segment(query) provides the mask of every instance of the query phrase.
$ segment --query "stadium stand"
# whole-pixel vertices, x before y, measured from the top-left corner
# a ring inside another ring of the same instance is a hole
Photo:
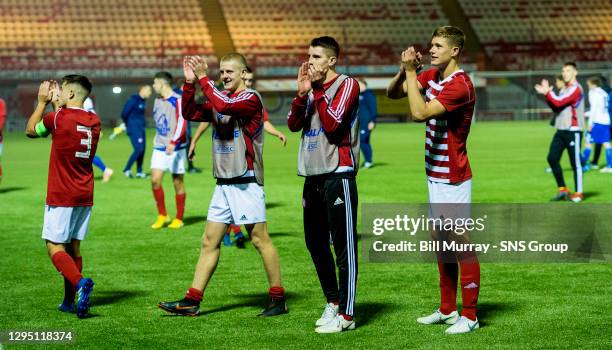
[[[1,0],[0,7],[0,39],[0,63],[4,70],[82,68],[141,68],[178,65],[185,54],[212,54],[212,42],[202,15],[196,0],[182,1],[180,6],[170,2],[158,0],[109,1],[94,1],[62,0],[50,1],[32,0],[28,1],[12,0]]]
[[[367,0],[345,1],[300,0],[293,2],[274,0],[221,0],[232,38],[238,51],[246,53],[250,61],[259,66],[282,65],[295,65],[303,60],[309,41],[315,36],[328,35],[337,37],[344,49],[345,60],[340,62],[345,65],[347,56],[352,64],[364,64],[375,65],[396,63],[398,53],[408,45],[425,46],[431,37],[431,28],[448,22],[436,1],[411,1],[393,0],[384,2]]]
[[[612,26],[609,20],[612,15],[612,0],[586,0],[578,2],[549,0],[534,1],[459,0],[461,5],[492,61],[492,68],[505,70],[528,69],[546,69],[569,60],[582,62],[599,61],[606,61],[612,53]]]

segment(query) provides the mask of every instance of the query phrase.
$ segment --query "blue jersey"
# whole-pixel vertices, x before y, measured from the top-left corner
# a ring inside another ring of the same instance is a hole
[[[371,90],[366,90],[359,95],[359,110],[358,108],[360,130],[368,130],[368,123],[376,120],[377,115],[377,111],[376,98],[374,94]]]
[[[145,115],[146,101],[137,94],[133,94],[128,100],[125,105],[121,114],[121,117],[126,126],[128,134],[135,132],[140,132],[144,130],[145,126]]]

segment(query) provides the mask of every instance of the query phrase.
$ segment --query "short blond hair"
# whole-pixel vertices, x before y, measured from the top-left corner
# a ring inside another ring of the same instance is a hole
[[[235,61],[239,63],[242,67],[246,69],[247,67],[247,62],[245,58],[242,54],[234,52],[225,55],[221,58],[220,62],[227,61]]]
[[[432,35],[432,39],[436,37],[441,37],[447,39],[448,41],[453,47],[457,47],[462,51],[464,46],[465,40],[465,35],[461,29],[457,27],[451,26],[442,26],[435,29]]]

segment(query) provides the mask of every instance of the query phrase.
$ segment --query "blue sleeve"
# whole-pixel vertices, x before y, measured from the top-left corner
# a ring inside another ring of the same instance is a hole
[[[367,105],[370,110],[371,120],[369,120],[375,122],[378,115],[377,110],[376,96],[372,93],[368,93],[370,94],[367,94]]]
[[[121,117],[124,123],[127,123],[127,120],[132,110],[137,104],[138,103],[137,99],[133,95],[126,103],[121,114]]]

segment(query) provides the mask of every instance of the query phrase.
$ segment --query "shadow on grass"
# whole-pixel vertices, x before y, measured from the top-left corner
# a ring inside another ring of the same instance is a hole
[[[140,296],[147,294],[142,291],[129,291],[121,290],[119,291],[104,291],[96,292],[95,290],[91,300],[91,306],[96,306],[112,304],[117,303],[123,300],[131,299]]]
[[[26,187],[7,187],[1,188],[0,186],[0,194],[12,192],[19,191],[26,189]]]
[[[188,216],[190,217],[185,217],[183,220],[185,226],[189,226],[195,224],[204,224],[207,219],[207,217],[205,216]]]
[[[267,202],[266,205],[266,209],[270,209],[284,206],[285,205],[278,202]]]
[[[584,195],[584,199],[589,199],[595,197],[596,197],[601,193],[599,192],[584,192],[583,195]]]
[[[382,162],[374,162],[372,167],[370,168],[375,168],[384,167],[388,166],[388,163]],[[360,171],[366,171],[369,169],[363,168],[361,165],[360,167]]]
[[[356,314],[358,324],[360,327],[369,323],[384,315],[390,308],[394,307],[394,305],[387,303],[383,303],[371,302],[361,303],[357,302],[356,307],[355,316]]]
[[[210,309],[201,310],[196,317],[203,316],[219,312],[223,312],[239,308],[246,307],[259,307],[263,309],[268,301],[268,294],[261,293],[259,294],[241,294],[233,296],[232,295],[232,299],[236,299],[237,302],[228,304],[218,307]],[[298,300],[302,297],[300,295],[293,293],[286,293],[286,297],[290,306],[292,301]],[[161,317],[171,317],[178,316],[180,315],[166,314]]]
[[[478,303],[477,310],[477,316],[479,321],[480,327],[487,325],[487,319],[494,315],[494,314],[502,312],[506,313],[508,311],[515,310],[519,308],[508,303]]]

